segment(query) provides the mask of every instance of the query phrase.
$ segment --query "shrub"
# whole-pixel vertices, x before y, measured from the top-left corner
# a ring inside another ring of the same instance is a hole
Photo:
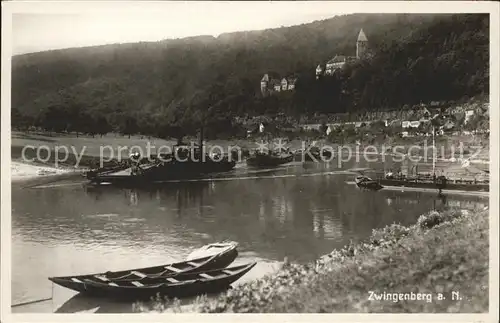
[[[408,235],[409,228],[394,223],[381,229],[376,229],[372,230],[372,234],[370,238],[370,243],[375,246],[390,244],[395,242],[399,240],[404,236]]]
[[[423,229],[430,229],[445,222],[451,221],[462,216],[464,214],[460,211],[454,210],[447,210],[442,212],[432,211],[426,214],[420,216],[417,221],[417,226]]]

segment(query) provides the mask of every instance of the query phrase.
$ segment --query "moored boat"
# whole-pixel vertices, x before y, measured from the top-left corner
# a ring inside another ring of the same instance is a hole
[[[92,184],[97,184],[108,183],[116,185],[137,186],[143,184],[149,184],[157,182],[172,180],[191,179],[207,174],[230,171],[235,167],[236,161],[229,157],[229,155],[217,156],[216,157],[201,153],[201,149],[197,148],[188,150],[189,147],[177,146],[173,148],[177,151],[183,151],[174,158],[169,158],[153,159],[149,162],[145,163],[138,163],[127,168],[118,169],[117,171],[94,173],[87,177]]]
[[[142,280],[126,281],[114,281],[104,282],[85,278],[77,291],[95,296],[109,297],[117,299],[140,299],[149,298],[156,295],[179,298],[183,297],[214,293],[222,291],[230,287],[230,285],[247,273],[257,264],[255,262],[247,264],[201,272],[186,273],[168,277],[148,278]]]
[[[450,178],[444,175],[437,176],[436,171],[436,157],[434,148],[432,163],[432,172],[423,174],[418,172],[418,164],[413,166],[414,174],[412,174],[407,170],[405,175],[401,170],[395,174],[390,170],[382,176],[380,176],[374,180],[365,176],[360,176],[356,177],[355,181],[358,186],[363,185],[365,186],[369,184],[375,186],[374,182],[378,183],[381,187],[395,187],[419,189],[437,189],[441,195],[443,190],[450,191],[481,192],[489,192],[489,178],[480,180],[476,177],[467,179],[459,178]],[[467,159],[462,162],[462,168],[466,168],[470,167],[470,160]],[[433,126],[432,135],[432,147],[435,147],[435,130]],[[483,170],[483,174],[489,174],[489,171]]]
[[[85,281],[103,282],[122,281],[139,281],[147,279],[171,277],[188,273],[224,268],[230,265],[236,258],[238,254],[237,249],[237,245],[232,245],[225,248],[219,253],[200,258],[186,260],[181,262],[166,264],[158,266],[132,269],[128,270],[81,275],[50,277],[48,279],[59,285],[73,290],[80,291],[85,289]]]
[[[172,147],[172,151],[168,154],[164,154],[147,156],[131,155],[124,167],[116,168],[106,168],[94,170],[87,172],[86,176],[90,183],[98,185],[104,183],[116,185],[133,186],[147,185],[164,181],[173,180],[191,179],[199,177],[206,174],[231,171],[236,165],[236,158],[231,154],[224,154],[210,155],[205,152],[203,141],[203,130],[201,128],[199,142],[197,145],[188,145],[180,142]]]
[[[356,176],[355,181],[355,182],[358,187],[377,191],[383,188],[383,186],[378,182],[366,176],[362,175],[358,176]]]
[[[458,179],[455,180],[449,179],[444,176],[440,176],[435,178],[419,177],[404,177],[382,178],[377,181],[382,185],[387,186],[400,187],[419,188],[426,189],[449,190],[466,191],[489,192],[489,181],[466,180]]]
[[[418,189],[435,189],[440,192],[445,191],[484,192],[489,192],[489,180],[461,179],[450,179],[443,175],[439,176],[435,176],[419,174],[415,176],[397,175],[387,175],[373,179],[363,175],[355,177],[355,182],[358,187],[373,189],[378,190],[387,187],[396,187]]]

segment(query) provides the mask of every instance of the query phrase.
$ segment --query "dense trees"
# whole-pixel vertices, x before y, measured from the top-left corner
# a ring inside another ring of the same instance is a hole
[[[206,36],[150,43],[124,44],[62,50],[22,55],[13,58],[12,87],[12,126],[24,129],[32,125],[52,131],[70,131],[98,134],[115,131],[125,134],[141,133],[163,137],[176,137],[193,132],[203,124],[209,137],[222,133],[233,135],[238,131],[233,125],[233,116],[283,113],[292,117],[325,113],[398,109],[403,106],[433,101],[447,101],[488,92],[489,84],[489,15],[390,15],[366,14],[341,16],[304,25],[260,31],[225,34],[215,38]],[[356,38],[360,28],[365,29],[373,54],[371,58],[355,62],[334,76],[315,80],[315,66],[337,54],[354,55]],[[294,91],[263,98],[260,94],[260,77],[271,70],[283,76],[294,74],[299,77]]]

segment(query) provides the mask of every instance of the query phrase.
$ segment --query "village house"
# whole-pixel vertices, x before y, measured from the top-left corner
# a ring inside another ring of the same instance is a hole
[[[406,129],[409,128],[417,128],[423,125],[430,123],[434,119],[440,117],[440,113],[434,108],[427,107],[424,105],[418,105],[420,106],[415,106],[411,109],[409,113],[405,113],[407,119],[401,120],[401,127]]]
[[[399,119],[395,119],[391,121],[390,121],[388,125],[388,126],[393,127],[402,127],[402,121]]]
[[[289,78],[283,78],[281,81],[281,90],[283,91],[287,91],[294,90],[295,88],[295,84],[297,79],[292,77],[287,77]]]
[[[402,121],[402,128],[418,128],[422,122],[426,121],[427,119],[424,118],[421,114],[415,113],[409,119]]]
[[[448,119],[444,124],[444,125],[441,126],[441,129],[445,131],[449,131],[453,129],[455,126],[455,122],[452,120]]]
[[[272,94],[272,91],[279,92],[281,92],[281,82],[277,79],[272,79],[270,82],[269,90],[270,88],[271,92]]]
[[[481,115],[489,116],[489,111],[490,105],[489,103],[485,103],[481,105],[479,110],[480,110],[481,114],[480,112]]]
[[[321,128],[322,124],[316,123],[318,124],[305,124],[301,125],[301,129],[306,131],[315,130],[319,130]]]
[[[262,133],[266,130],[266,126],[270,125],[266,122],[261,122],[257,125],[251,125],[248,127],[247,128],[247,138],[248,138],[259,133]]]
[[[405,128],[410,128],[411,126],[411,121],[410,121],[406,120],[408,121],[403,121],[402,124],[402,128],[407,129]]]
[[[275,91],[280,91],[281,89],[280,78],[278,74],[270,72],[271,73],[266,73],[262,78],[260,84],[261,92],[263,96],[266,96],[270,94]]]
[[[464,123],[468,123],[473,116],[474,116],[475,112],[473,109],[472,109],[465,111],[465,118]]]
[[[288,77],[282,78],[278,75],[274,73],[266,73],[262,78],[260,83],[261,89],[261,95],[266,96],[272,94],[276,92],[291,91],[295,89],[297,78],[295,77]]]
[[[283,78],[281,81],[281,90],[285,91],[288,90],[288,82],[286,78]]]

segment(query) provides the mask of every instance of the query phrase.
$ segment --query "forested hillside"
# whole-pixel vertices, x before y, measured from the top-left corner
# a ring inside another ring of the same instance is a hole
[[[127,134],[137,132],[165,137],[192,131],[202,122],[210,129],[229,129],[233,116],[247,114],[269,114],[284,112],[291,115],[399,108],[405,104],[456,99],[488,92],[489,32],[489,15],[414,15],[363,14],[342,16],[292,27],[226,34],[216,37],[204,36],[149,43],[122,44],[60,50],[15,56],[12,63],[12,126],[23,127],[35,124],[49,130],[103,133],[113,130]],[[361,27],[365,30],[374,56],[345,68],[340,74],[317,81],[314,72],[316,66],[337,54],[354,55],[357,35]],[[294,74],[298,79],[295,91],[263,98],[260,93],[260,80],[263,73],[276,72],[283,76]]]

